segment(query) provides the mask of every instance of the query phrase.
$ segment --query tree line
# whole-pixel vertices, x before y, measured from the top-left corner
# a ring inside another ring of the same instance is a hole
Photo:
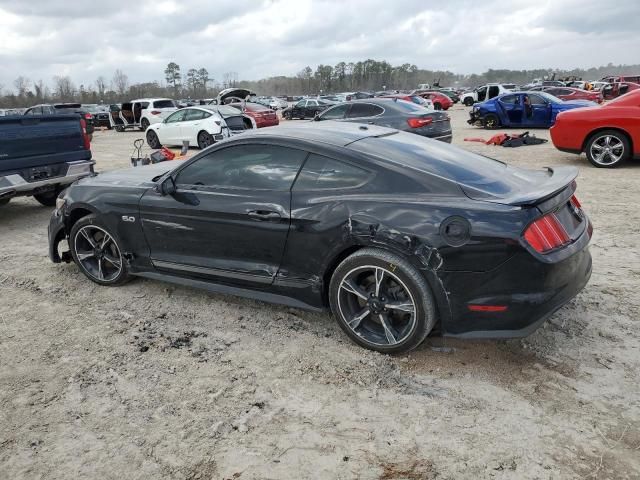
[[[131,83],[127,74],[118,68],[110,79],[100,76],[91,84],[75,84],[69,76],[54,76],[48,85],[42,80],[34,81],[25,76],[18,76],[10,87],[0,84],[0,108],[13,108],[26,107],[41,103],[69,102],[92,103],[114,103],[142,97],[168,97],[176,99],[193,98],[212,98],[222,89],[230,87],[244,87],[263,95],[294,95],[315,94],[350,91],[374,91],[386,89],[406,90],[415,88],[421,83],[433,83],[438,81],[441,86],[472,87],[491,82],[525,84],[536,78],[573,76],[593,80],[607,75],[640,74],[640,65],[609,65],[584,69],[540,69],[524,70],[490,69],[480,74],[462,75],[447,71],[422,69],[410,63],[393,66],[388,61],[367,60],[355,62],[340,62],[335,65],[317,65],[315,70],[308,65],[293,76],[276,76],[253,81],[238,80],[238,72],[224,72],[219,82],[211,76],[206,68],[190,68],[184,73],[176,62],[169,62],[164,71],[164,82],[152,81],[137,83]]]

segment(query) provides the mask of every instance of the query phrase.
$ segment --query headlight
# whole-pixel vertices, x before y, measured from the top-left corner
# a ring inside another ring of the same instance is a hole
[[[56,209],[58,210],[62,210],[66,203],[66,199],[62,197],[58,197],[56,200]]]

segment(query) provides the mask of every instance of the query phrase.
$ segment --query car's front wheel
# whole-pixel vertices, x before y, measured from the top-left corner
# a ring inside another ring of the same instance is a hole
[[[499,127],[500,126],[500,122],[498,116],[494,114],[490,113],[489,113],[487,114],[486,114],[483,120],[483,124],[484,128],[489,129],[494,129]]]
[[[159,140],[157,133],[153,130],[149,130],[146,134],[147,143],[151,149],[159,149],[163,146]]]
[[[380,249],[366,248],[356,252],[345,259],[336,269],[331,279],[329,290],[329,299],[332,311],[340,326],[354,342],[366,348],[384,353],[401,353],[406,352],[420,345],[435,325],[436,317],[433,296],[423,275],[407,261],[398,255]]]
[[[111,231],[98,220],[97,216],[93,214],[82,218],[73,225],[69,238],[69,245],[72,256],[82,273],[95,283],[107,286],[113,286],[123,284],[130,278],[118,239]]]
[[[465,106],[472,106],[474,104],[474,100],[470,97],[466,97],[468,98],[465,98],[463,103],[464,103]]]
[[[587,143],[586,148],[586,156],[590,163],[596,167],[601,168],[615,168],[631,156],[631,151],[630,144],[626,136],[619,132],[614,130],[605,130],[592,136]]]

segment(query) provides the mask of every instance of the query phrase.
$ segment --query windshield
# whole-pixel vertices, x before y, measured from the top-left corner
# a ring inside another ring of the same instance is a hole
[[[175,102],[172,100],[159,100],[153,102],[153,108],[175,108],[176,106]]]

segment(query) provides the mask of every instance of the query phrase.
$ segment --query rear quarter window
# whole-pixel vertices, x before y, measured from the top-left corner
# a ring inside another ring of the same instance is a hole
[[[293,187],[293,191],[307,191],[331,189],[355,188],[364,185],[373,175],[372,173],[360,168],[316,154],[310,154],[301,171]]]

